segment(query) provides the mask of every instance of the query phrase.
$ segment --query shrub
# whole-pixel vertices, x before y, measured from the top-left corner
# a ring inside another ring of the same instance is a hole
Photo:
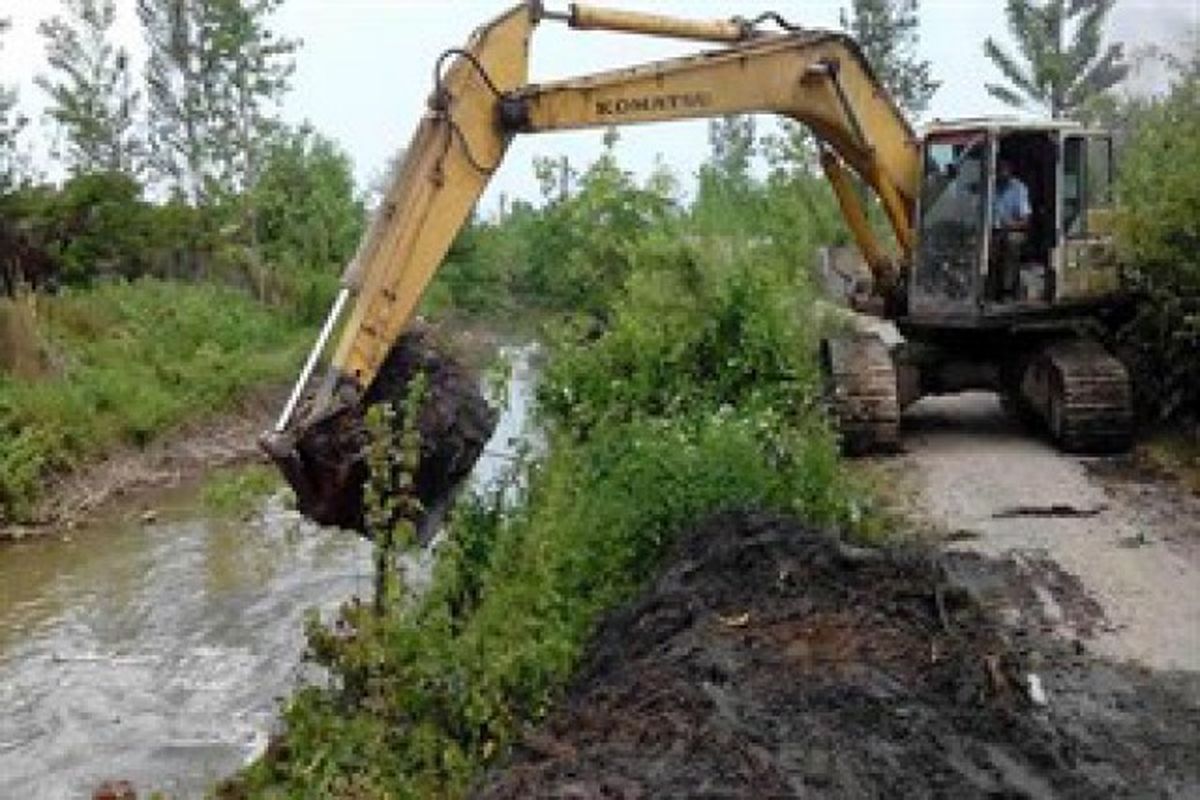
[[[1132,269],[1132,276],[1144,296],[1133,320],[1118,335],[1132,367],[1139,406],[1143,416],[1159,419],[1200,418],[1200,78],[1193,75],[1178,82],[1167,97],[1148,106],[1136,116],[1133,133],[1123,155],[1118,187],[1123,207],[1118,219],[1118,239],[1124,260]]]

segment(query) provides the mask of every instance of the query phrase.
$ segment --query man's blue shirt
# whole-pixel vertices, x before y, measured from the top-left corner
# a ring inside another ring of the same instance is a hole
[[[1003,188],[997,187],[994,199],[993,212],[993,227],[998,228],[1006,227],[1029,217],[1031,212],[1028,190],[1024,183],[1014,177],[1010,177]]]

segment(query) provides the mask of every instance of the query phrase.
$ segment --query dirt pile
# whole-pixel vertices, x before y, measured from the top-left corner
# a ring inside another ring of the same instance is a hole
[[[955,572],[930,556],[852,550],[783,518],[729,514],[712,519],[682,539],[665,572],[635,604],[604,623],[568,696],[540,729],[527,733],[508,764],[486,776],[479,798],[825,797],[850,798],[905,797],[1194,797],[1200,789],[1200,770],[1191,755],[1200,727],[1194,693],[1186,701],[1164,687],[1146,688],[1116,668],[1090,672],[1067,645],[1042,647],[994,622],[974,586],[948,577]],[[987,563],[975,558],[964,565],[976,584]],[[1048,695],[1048,706],[1028,684],[1032,673]]]
[[[268,450],[295,491],[300,511],[316,522],[365,532],[363,489],[368,471],[363,452],[368,440],[365,424],[365,409],[379,402],[391,402],[399,412],[411,382],[419,372],[426,376],[426,389],[417,424],[421,440],[421,458],[414,481],[416,493],[425,510],[419,528],[441,515],[454,492],[478,460],[496,424],[497,414],[481,395],[478,380],[455,360],[427,327],[417,326],[405,333],[393,347],[362,402],[336,403],[333,412],[302,428],[265,444]],[[310,396],[296,418],[306,420]],[[403,424],[398,415],[395,424]]]

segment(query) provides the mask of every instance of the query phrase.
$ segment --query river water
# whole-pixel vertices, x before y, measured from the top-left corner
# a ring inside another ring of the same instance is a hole
[[[143,522],[137,510],[116,511],[83,530],[0,546],[0,798],[87,798],[104,779],[130,780],[144,797],[153,789],[175,797],[202,797],[211,784],[259,754],[276,722],[280,701],[304,682],[321,676],[302,662],[304,614],[313,607],[327,612],[354,593],[365,596],[371,591],[370,545],[353,534],[315,527],[287,508],[281,494],[265,499],[247,519],[214,518],[205,511],[195,487],[154,496],[155,521]],[[513,365],[508,401],[491,444],[472,477],[477,486],[494,481],[509,460],[512,444],[526,433],[535,350],[522,346],[504,351]]]

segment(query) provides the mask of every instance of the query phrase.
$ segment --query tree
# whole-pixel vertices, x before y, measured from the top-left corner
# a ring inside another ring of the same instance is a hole
[[[1132,135],[1122,154],[1118,190],[1122,203],[1116,217],[1116,232],[1122,263],[1139,290],[1135,316],[1120,332],[1121,353],[1134,375],[1135,398],[1140,413],[1156,418],[1200,421],[1200,226],[1200,89],[1200,57],[1193,40],[1192,49],[1168,64],[1175,78],[1166,96],[1150,98],[1132,111]]]
[[[6,191],[16,182],[22,169],[22,161],[18,148],[18,137],[27,122],[26,118],[16,111],[17,91],[0,83],[0,192]],[[0,17],[0,38],[5,34],[10,26],[10,19]]]
[[[258,215],[258,237],[268,261],[336,274],[353,255],[364,226],[366,217],[363,203],[356,193],[351,160],[336,144],[307,125],[278,135],[268,150],[258,180],[250,190]]]
[[[1025,64],[1001,48],[994,38],[988,37],[984,45],[985,52],[1008,81],[1009,85],[989,83],[985,85],[990,94],[1011,107],[1040,106],[1055,118],[1073,115],[1124,79],[1129,70],[1121,43],[1102,47],[1103,25],[1116,0],[1045,0],[1041,5],[1031,0],[1006,0],[1007,24]]]
[[[138,13],[149,52],[145,75],[147,91],[149,164],[154,175],[160,182],[169,183],[177,195],[196,204],[201,200],[206,176],[206,111],[203,101],[202,64],[199,36],[195,31],[194,18],[189,0],[138,0]]]
[[[57,15],[41,23],[38,29],[46,41],[47,61],[54,75],[39,75],[35,82],[51,97],[50,115],[65,132],[68,145],[66,160],[72,173],[79,174],[107,171],[136,175],[140,169],[141,144],[136,131],[136,116],[141,94],[131,86],[128,52],[122,47],[115,47],[109,40],[110,30],[115,20],[115,0],[62,0],[64,15]]]
[[[747,115],[732,115],[709,121],[709,157],[699,170],[697,195],[692,215],[710,230],[727,230],[737,226],[743,212],[754,214],[750,206],[756,201],[755,184],[751,169],[757,150],[755,118]]]
[[[278,107],[289,86],[297,42],[276,37],[266,22],[284,0],[138,0],[138,10],[149,50],[147,66],[151,160],[157,174],[193,203],[206,205],[222,195],[239,193],[255,183],[264,153],[278,127]]]
[[[917,58],[919,0],[853,0],[850,15],[843,8],[840,13],[841,26],[855,38],[876,75],[901,108],[909,114],[918,115],[925,111],[940,82],[932,79],[930,61]]]
[[[285,0],[209,0],[202,4],[206,26],[212,31],[211,60],[213,66],[209,89],[214,94],[210,103],[215,125],[214,145],[222,186],[240,192],[255,184],[267,153],[280,129],[279,112],[295,68],[293,55],[299,45],[299,41],[279,38],[266,23]]]

